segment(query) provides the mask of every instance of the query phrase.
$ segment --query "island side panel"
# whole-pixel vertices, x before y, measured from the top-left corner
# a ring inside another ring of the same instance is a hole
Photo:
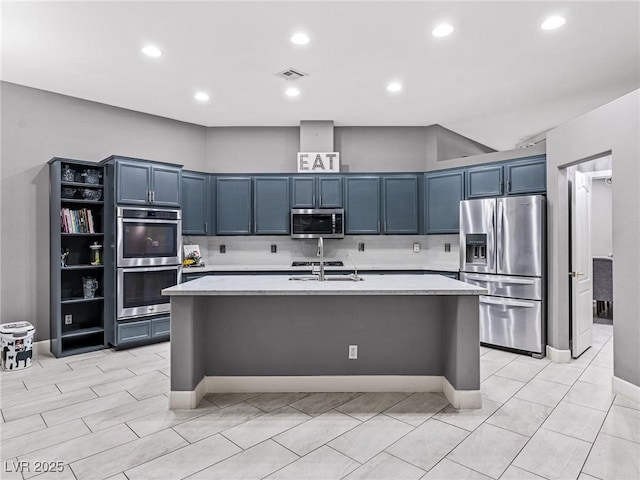
[[[207,300],[201,297],[179,296],[171,296],[171,391],[193,391],[205,374],[205,349],[207,344],[203,340],[204,336],[203,319],[203,312]]]
[[[454,389],[464,391],[480,391],[480,365],[479,342],[479,296],[452,296],[442,297],[445,319],[443,327],[443,363],[444,375]]]
[[[443,375],[442,336],[442,302],[439,296],[403,296],[385,295],[350,296],[287,295],[281,296],[209,296],[205,316],[207,376],[365,375]],[[358,360],[348,360],[348,345],[358,345]]]

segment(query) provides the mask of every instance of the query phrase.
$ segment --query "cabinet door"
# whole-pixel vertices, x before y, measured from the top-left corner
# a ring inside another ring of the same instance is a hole
[[[251,232],[251,213],[252,181],[251,177],[216,177],[216,231],[218,235],[249,235]]]
[[[459,233],[459,207],[460,201],[464,199],[464,170],[427,174],[425,176],[425,229],[427,234]]]
[[[151,334],[152,338],[163,337],[168,337],[170,334],[170,316],[161,317],[152,319],[151,324]]]
[[[510,162],[505,165],[507,184],[507,194],[512,195],[536,193],[546,193],[546,156],[539,156],[522,160]]]
[[[144,341],[151,338],[151,320],[144,320],[142,321],[136,321],[125,323],[117,323],[117,344],[122,345],[127,343]]]
[[[289,234],[289,219],[290,215],[289,206],[289,177],[255,177],[253,182],[254,192],[254,233],[259,234]]]
[[[182,233],[186,235],[206,235],[208,228],[208,212],[209,202],[208,187],[209,175],[200,173],[184,171],[181,176],[182,182],[182,194],[181,198],[182,218]]]
[[[180,207],[181,189],[181,169],[177,167],[152,165],[151,169],[152,181],[152,202],[154,205],[163,206]]]
[[[477,198],[497,196],[503,195],[503,165],[488,166],[476,167],[467,169],[467,198]]]
[[[382,178],[383,186],[383,231],[388,234],[418,234],[418,181],[416,175],[405,175],[403,176],[385,176]]]
[[[319,194],[317,200],[317,206],[320,208],[339,208],[343,206],[342,193],[343,189],[342,185],[343,181],[343,176],[333,176],[329,177],[318,177],[317,182]]]
[[[291,189],[292,193],[291,202],[291,208],[315,208],[315,177],[291,177]]]
[[[117,203],[147,205],[150,200],[149,194],[151,182],[151,170],[149,165],[135,162],[119,161],[116,164]]]
[[[345,208],[346,224],[345,233],[350,234],[375,234],[380,233],[380,180],[378,176],[355,176],[351,177],[345,177],[345,187],[346,197]]]

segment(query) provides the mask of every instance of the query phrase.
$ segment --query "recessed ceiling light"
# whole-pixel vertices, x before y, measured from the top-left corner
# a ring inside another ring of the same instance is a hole
[[[562,17],[558,16],[548,17],[541,25],[540,28],[544,30],[552,30],[558,28],[562,26],[566,23],[566,19]]]
[[[308,35],[304,33],[300,32],[295,34],[290,37],[291,42],[297,45],[305,45],[309,43],[310,39]]]
[[[432,35],[436,37],[442,37],[450,35],[453,31],[454,30],[453,26],[452,26],[448,24],[440,24],[432,31]]]
[[[386,88],[389,92],[398,92],[402,90],[402,85],[398,82],[392,82],[388,84]]]
[[[295,87],[290,87],[286,89],[285,94],[290,97],[296,97],[300,95],[300,90]]]
[[[209,100],[210,98],[208,94],[204,92],[197,92],[194,96],[195,99],[201,102],[205,102]]]
[[[142,52],[149,57],[156,58],[161,56],[162,55],[162,51],[157,47],[153,45],[148,45],[143,48],[142,47]]]

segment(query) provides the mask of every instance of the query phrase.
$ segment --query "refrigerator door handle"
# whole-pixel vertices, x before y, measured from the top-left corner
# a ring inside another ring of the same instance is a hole
[[[497,273],[502,273],[503,271],[505,240],[504,235],[504,207],[503,203],[501,199],[497,199],[497,216],[496,235],[498,239],[497,245],[496,254]]]
[[[519,307],[532,308],[536,306],[536,303],[527,301],[519,300],[504,298],[496,299],[495,297],[479,296],[479,302],[485,304],[498,305],[508,307]]]
[[[474,275],[466,274],[466,278],[471,280],[475,280],[496,283],[514,284],[531,285],[535,283],[535,279],[527,279],[517,278],[511,279],[497,278],[488,276],[478,275]]]

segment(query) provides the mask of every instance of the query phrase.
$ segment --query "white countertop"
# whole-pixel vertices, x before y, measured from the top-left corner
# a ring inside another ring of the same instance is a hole
[[[242,272],[253,271],[257,272],[282,271],[290,271],[294,273],[311,272],[311,266],[294,267],[289,264],[223,264],[207,265],[203,267],[184,267],[182,274],[196,273],[219,272]],[[405,271],[409,270],[418,271],[429,271],[458,272],[459,265],[436,263],[416,265],[417,264],[396,263],[395,264],[357,265],[358,271]],[[353,266],[348,265],[346,261],[343,267],[326,266],[325,269],[329,271],[353,271]]]
[[[163,295],[196,296],[264,295],[484,295],[488,290],[439,275],[424,275],[420,274],[408,275],[362,275],[363,281],[343,281],[291,280],[287,275],[242,275],[206,276],[162,290]],[[312,275],[303,275],[294,274],[291,276],[308,278]],[[339,275],[329,275],[329,277],[336,277]]]

